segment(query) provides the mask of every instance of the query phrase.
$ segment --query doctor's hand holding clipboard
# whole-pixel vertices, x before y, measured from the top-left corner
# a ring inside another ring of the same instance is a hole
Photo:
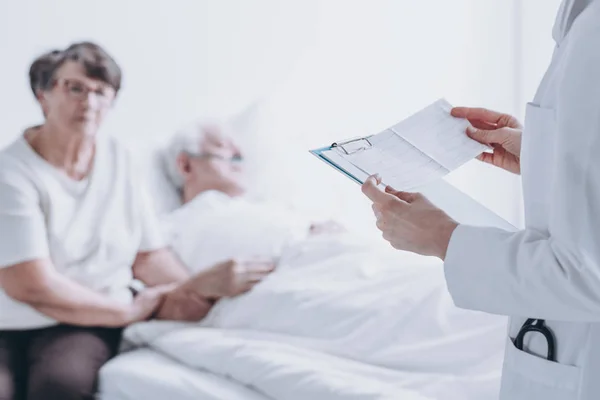
[[[373,203],[373,211],[377,219],[376,225],[383,234],[383,238],[395,248],[428,256],[435,256],[444,260],[452,233],[459,224],[419,193],[400,192],[388,185],[383,192],[377,187],[382,184],[380,176],[375,175],[368,178],[362,186],[362,191]],[[455,107],[451,111],[452,116],[467,119],[471,125],[467,129],[466,134],[473,139],[493,149],[493,151],[483,153],[477,157],[481,161],[494,165],[512,173],[520,174],[520,159],[522,126],[514,116],[480,108]]]
[[[552,61],[533,99],[527,106],[522,138],[520,124],[512,117],[482,109],[452,108],[452,115],[469,121],[473,127],[466,133],[472,138],[491,147],[492,152],[482,154],[477,158],[522,176],[525,228],[515,232],[493,227],[459,224],[431,203],[423,195],[378,188],[380,182],[376,176],[369,177],[362,186],[363,192],[372,200],[378,226],[384,237],[396,248],[439,257],[444,260],[444,271],[449,292],[458,307],[510,316],[499,400],[600,400],[600,22],[600,0],[562,0],[552,33],[556,44]]]

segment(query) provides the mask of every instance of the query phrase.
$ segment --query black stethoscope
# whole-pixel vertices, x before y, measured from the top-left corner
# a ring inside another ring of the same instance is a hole
[[[545,325],[545,321],[542,319],[537,319],[529,318],[522,326],[514,340],[514,344],[519,350],[523,351],[523,341],[526,333],[533,332],[537,332],[542,334],[546,338],[548,351],[547,352],[547,359],[550,361],[555,361],[555,341],[554,336],[551,330]]]

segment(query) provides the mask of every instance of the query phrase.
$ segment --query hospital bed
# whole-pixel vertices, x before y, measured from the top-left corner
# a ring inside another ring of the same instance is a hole
[[[279,289],[270,292],[267,286],[238,304],[229,304],[229,310],[220,321],[212,321],[221,329],[206,329],[195,327],[168,335],[162,340],[144,340],[152,346],[123,352],[104,366],[100,373],[99,400],[156,399],[224,399],[228,400],[301,399],[308,398],[322,400],[345,399],[478,400],[491,400],[499,377],[505,320],[479,314],[473,316],[464,311],[454,309],[448,296],[437,291],[419,268],[414,268],[420,278],[409,278],[410,269],[398,269],[395,262],[393,271],[406,270],[406,277],[396,277],[397,285],[389,279],[372,281],[368,290],[359,289],[354,296],[343,291],[357,290],[351,282],[337,294],[316,288],[317,298],[304,297],[304,291],[295,292],[294,284],[302,285],[303,273],[293,282],[287,282],[290,295],[269,308],[270,315],[257,322],[244,320],[254,310],[263,310]],[[159,157],[153,149],[136,147],[137,152],[149,154],[141,169],[147,172],[149,188],[160,212],[169,211],[177,206],[177,194],[168,188]],[[402,315],[394,311],[394,318],[377,314],[384,302],[394,302],[394,296],[381,296],[392,291],[417,291],[422,289],[418,302],[408,299]],[[431,329],[413,322],[418,314],[439,315]],[[449,377],[459,358],[463,363],[468,378]],[[328,311],[337,317],[344,314],[345,322],[326,330]],[[297,323],[293,331],[286,332],[285,315],[289,316],[292,309]],[[403,327],[410,321],[424,331],[416,337]],[[267,337],[260,328],[261,323],[268,331],[283,333],[280,337]],[[323,332],[323,337],[311,336],[312,326]],[[337,329],[342,329],[342,337],[348,343],[329,339],[341,333]],[[428,341],[423,339],[429,330],[436,334]],[[324,265],[320,272],[326,274],[333,270]],[[439,337],[450,344],[439,347]],[[452,392],[456,394],[440,397],[435,394]],[[436,373],[426,370],[435,365]],[[358,265],[355,273],[364,273]],[[343,387],[354,384],[356,390]],[[471,351],[464,352],[465,344]],[[291,392],[303,393],[299,397]],[[297,339],[303,335],[306,341]]]
[[[206,372],[189,368],[174,360],[151,349],[139,349],[124,353],[109,362],[101,371],[100,382],[100,400],[195,400],[263,400],[268,399],[247,387],[228,379]]]

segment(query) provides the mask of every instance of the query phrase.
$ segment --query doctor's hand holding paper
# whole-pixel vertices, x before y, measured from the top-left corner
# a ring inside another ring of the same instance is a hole
[[[395,248],[429,256],[434,256],[444,259],[452,233],[458,224],[421,194],[397,191],[391,186],[386,187],[385,193],[376,187],[382,182],[378,176],[372,176],[363,184],[363,192],[373,203],[373,211],[377,218],[377,227],[383,232],[383,238]],[[477,159],[516,174],[520,174],[520,159],[522,126],[515,117],[482,108],[456,107],[451,110],[452,116],[467,119],[471,125],[467,129],[466,134],[473,139],[492,148],[491,152],[482,153]]]
[[[459,118],[464,118],[468,120],[472,126],[467,128],[467,132],[468,136],[477,141],[493,148],[493,152],[490,153],[486,152],[477,157],[480,160],[491,164],[516,174],[520,174],[520,164],[521,142],[522,126],[516,118],[508,114],[504,114],[482,108],[454,107],[451,112],[452,116]]]
[[[386,186],[385,193],[377,187],[381,182],[379,176],[372,176],[363,184],[362,191],[373,203],[372,207],[377,220],[376,226],[382,231],[384,239],[397,249],[409,251],[428,256],[434,256],[445,259],[447,249],[452,233],[458,224],[444,212],[434,205],[422,194],[397,191],[392,186]],[[477,157],[480,161],[488,163],[513,173],[520,174],[520,159],[522,126],[516,118],[510,115],[482,108],[456,107],[451,110],[452,116],[467,119],[471,125],[467,129],[466,134],[473,139],[492,148],[492,152],[485,152]]]
[[[396,249],[405,250],[428,256],[436,256],[444,260],[452,232],[457,225],[448,215],[434,205],[419,193],[410,193],[397,191],[388,185],[384,193],[376,187],[381,183],[379,176],[373,176],[363,184],[363,191],[373,202],[373,210],[377,218],[377,226],[382,232],[384,238]],[[520,174],[520,160],[522,127],[518,120],[513,116],[481,108],[456,107],[451,110],[452,116],[467,119],[471,125],[467,129],[467,135],[473,139],[492,148],[492,152],[484,152],[476,158],[482,161],[516,174]]]
[[[397,191],[391,186],[386,187],[385,193],[377,187],[381,182],[379,176],[372,176],[362,185],[363,192],[373,203],[372,207],[377,220],[377,227],[382,231],[384,239],[397,249],[409,251],[428,256],[434,256],[444,259],[452,233],[458,224],[421,194]],[[522,126],[514,116],[480,108],[456,107],[451,110],[452,116],[467,119],[471,125],[467,129],[466,134],[473,139],[492,148],[492,152],[484,152],[476,158],[480,160],[516,174],[520,174],[520,159]]]
[[[385,193],[376,187],[382,182],[378,176],[372,176],[363,184],[363,192],[373,203],[373,210],[377,218],[377,226],[382,232],[384,238],[396,249],[409,251],[428,256],[434,256],[444,259],[451,235],[457,225],[448,215],[434,205],[419,193],[400,192],[389,186],[386,187]],[[468,119],[470,125],[465,133],[473,139],[491,148],[492,152],[485,152],[478,156],[479,160],[493,165],[515,174],[520,174],[520,161],[522,126],[518,120],[513,116],[482,108],[454,107],[451,111],[452,117]]]

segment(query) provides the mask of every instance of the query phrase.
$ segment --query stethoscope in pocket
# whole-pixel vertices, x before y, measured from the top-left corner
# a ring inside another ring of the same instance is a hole
[[[555,361],[555,340],[554,336],[552,332],[545,324],[545,320],[541,319],[536,319],[530,318],[524,323],[514,340],[514,344],[517,349],[523,351],[523,342],[525,335],[530,332],[536,332],[542,334],[546,338],[547,346],[547,360],[551,361]]]

